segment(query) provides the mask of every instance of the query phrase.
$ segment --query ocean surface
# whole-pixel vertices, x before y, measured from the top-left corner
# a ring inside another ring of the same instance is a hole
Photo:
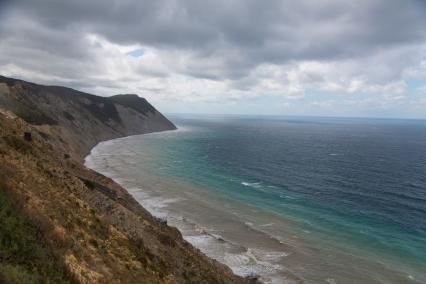
[[[186,239],[207,254],[231,267],[235,273],[242,275],[259,275],[265,283],[426,283],[426,121],[408,120],[291,117],[198,116],[183,115],[170,117],[179,130],[123,138],[100,143],[86,159],[86,165],[118,181],[145,207],[155,215],[167,218],[168,223],[179,228]]]

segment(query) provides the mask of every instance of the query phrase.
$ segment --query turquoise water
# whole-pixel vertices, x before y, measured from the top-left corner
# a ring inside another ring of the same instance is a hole
[[[345,275],[340,279],[356,279],[355,274],[364,274],[367,282],[399,283],[403,282],[426,283],[426,173],[426,121],[362,119],[262,117],[217,117],[177,116],[171,118],[179,127],[180,131],[133,137],[129,139],[120,140],[120,147],[138,153],[149,152],[149,158],[140,156],[136,163],[149,163],[149,170],[159,176],[187,182],[194,186],[205,189],[212,194],[276,214],[292,224],[288,227],[276,223],[266,224],[270,233],[276,236],[290,231],[313,251],[317,250],[328,261],[333,277],[325,280],[330,283],[338,282],[340,273]],[[355,269],[342,271],[339,261],[347,267],[353,265]],[[307,282],[317,280],[310,276],[298,275]],[[287,265],[297,267],[297,259]],[[298,271],[295,267],[295,273],[303,274],[306,269]],[[309,269],[316,270],[314,262]]]

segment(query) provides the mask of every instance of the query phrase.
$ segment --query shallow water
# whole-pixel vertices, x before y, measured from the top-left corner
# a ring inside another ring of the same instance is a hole
[[[312,283],[425,283],[426,242],[426,121],[311,118],[255,117],[180,117],[173,118],[180,130],[124,138],[105,142],[95,147],[86,161],[87,165],[113,178],[124,186],[144,206],[156,215],[166,216],[169,223],[179,228],[186,239],[211,256],[228,265],[240,275],[259,274],[265,282],[280,283],[302,281]]]

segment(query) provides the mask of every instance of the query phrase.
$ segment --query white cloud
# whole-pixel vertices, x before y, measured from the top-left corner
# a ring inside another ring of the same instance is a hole
[[[426,95],[426,85],[419,87],[416,89],[417,93],[424,95]]]
[[[101,95],[110,95],[118,93],[136,93],[158,102],[186,102],[190,105],[215,102],[232,103],[271,97],[281,98],[281,105],[290,110],[292,105],[303,104],[337,109],[340,103],[355,107],[371,107],[398,106],[411,99],[407,92],[407,82],[414,78],[426,78],[426,35],[423,28],[426,21],[419,3],[412,1],[394,2],[392,6],[386,1],[366,1],[355,4],[351,1],[327,1],[320,3],[273,1],[267,4],[254,1],[208,1],[202,4],[197,1],[187,1],[178,6],[173,1],[141,2],[125,1],[119,5],[106,5],[102,2],[71,1],[64,3],[48,0],[36,5],[29,1],[21,1],[0,20],[0,70],[3,75],[49,84],[61,84]],[[134,58],[127,53],[143,48],[143,55]],[[328,93],[333,99],[311,96],[317,94]]]

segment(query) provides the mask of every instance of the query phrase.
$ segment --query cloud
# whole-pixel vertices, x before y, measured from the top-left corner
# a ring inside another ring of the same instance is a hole
[[[62,84],[105,95],[124,92],[134,92],[159,100],[175,100],[192,102],[248,99],[271,95],[281,97],[285,100],[302,100],[310,92],[326,92],[340,94],[367,93],[379,100],[383,94],[401,94],[405,92],[408,78],[425,76],[426,32],[426,2],[421,0],[317,1],[302,0],[298,1],[271,0],[267,2],[251,0],[179,1],[175,0],[140,1],[132,0],[73,0],[67,1],[45,0],[39,1],[18,0],[0,2],[0,73],[45,83]]]
[[[425,95],[426,95],[426,85],[423,86],[419,87],[418,87],[416,91],[420,94]]]

